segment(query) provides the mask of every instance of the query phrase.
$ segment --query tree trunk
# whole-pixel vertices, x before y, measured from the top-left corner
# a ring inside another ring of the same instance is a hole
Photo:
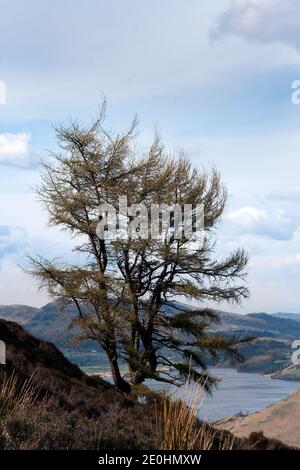
[[[130,393],[130,389],[131,389],[130,385],[126,380],[125,381],[121,375],[117,359],[117,354],[113,351],[107,351],[108,356],[110,363],[113,380],[115,385],[118,389],[119,390],[125,393]]]
[[[131,382],[133,384],[140,384],[144,382],[145,380],[145,376],[143,372],[135,368],[135,369],[130,368]]]

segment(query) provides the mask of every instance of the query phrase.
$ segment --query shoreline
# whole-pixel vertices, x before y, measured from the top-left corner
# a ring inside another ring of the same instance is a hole
[[[300,382],[300,377],[294,377],[282,375],[283,376],[276,376],[277,373],[278,375],[281,371],[270,373],[264,373],[252,371],[239,371],[236,367],[223,366],[225,367],[217,366],[212,367],[207,368],[213,370],[222,369],[235,370],[239,374],[254,374],[259,375],[263,377],[272,379],[273,380],[278,380],[288,382]],[[112,378],[112,374],[110,370],[107,369],[102,371],[94,371],[88,370],[91,369],[88,365],[87,367],[83,366],[81,370],[88,375],[93,375],[98,377],[107,378]],[[123,376],[127,375],[128,371],[125,369],[120,369]],[[168,367],[160,370],[163,371],[168,371]]]

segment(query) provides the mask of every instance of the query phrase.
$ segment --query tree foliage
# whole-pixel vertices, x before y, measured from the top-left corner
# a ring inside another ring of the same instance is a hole
[[[56,136],[60,149],[43,165],[41,185],[37,189],[37,193],[48,213],[50,224],[66,230],[77,239],[78,244],[74,249],[85,260],[72,265],[60,260],[49,260],[39,257],[31,257],[31,272],[54,298],[75,303],[78,313],[76,321],[81,327],[82,337],[94,340],[104,349],[110,362],[115,384],[124,391],[129,390],[129,384],[120,373],[120,360],[126,361],[130,377],[129,382],[139,383],[148,378],[177,384],[185,377],[200,380],[209,389],[214,382],[207,370],[206,361],[208,357],[217,358],[220,353],[237,354],[236,348],[240,338],[226,338],[211,334],[211,325],[220,320],[217,313],[205,307],[208,303],[225,301],[238,302],[249,294],[244,284],[247,256],[243,250],[237,250],[221,260],[215,253],[215,230],[225,208],[226,194],[218,173],[214,168],[208,171],[196,169],[184,154],[169,156],[157,134],[147,152],[140,152],[137,145],[138,125],[136,118],[125,132],[118,133],[106,131],[103,126],[105,110],[104,104],[96,119],[87,128],[76,121],[56,127]],[[159,240],[139,237],[137,230],[132,238],[105,240],[97,234],[97,225],[102,217],[99,208],[104,202],[118,209],[119,195],[127,197],[128,206],[144,203],[148,209],[151,223],[151,204],[203,205],[205,232],[203,243],[198,246],[185,237],[176,240],[172,232]]]

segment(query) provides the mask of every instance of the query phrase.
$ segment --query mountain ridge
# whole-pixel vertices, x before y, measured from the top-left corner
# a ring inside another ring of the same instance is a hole
[[[240,372],[254,372],[266,374],[274,374],[274,378],[280,378],[299,380],[300,370],[296,367],[292,375],[284,373],[282,378],[279,374],[291,366],[292,342],[300,337],[300,322],[290,318],[283,318],[277,314],[271,315],[264,312],[253,312],[245,315],[229,312],[219,311],[220,321],[210,329],[212,334],[235,335],[242,337],[254,335],[256,339],[250,344],[241,344],[239,350],[245,359],[243,363],[233,362],[226,358],[222,359],[222,367],[235,367]],[[86,341],[75,346],[73,341],[79,332],[79,326],[70,326],[77,313],[76,307],[71,304],[66,304],[62,302],[52,301],[39,308],[20,305],[0,306],[0,317],[10,320],[14,320],[21,324],[28,332],[41,339],[53,342],[71,360],[80,366],[94,371],[100,368],[108,369],[108,364],[105,355],[99,346],[91,341]],[[170,314],[175,309],[171,305]]]

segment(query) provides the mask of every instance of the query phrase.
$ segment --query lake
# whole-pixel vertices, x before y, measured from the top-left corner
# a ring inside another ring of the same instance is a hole
[[[214,421],[222,418],[226,416],[233,416],[239,413],[246,414],[261,410],[267,406],[277,402],[292,392],[300,387],[300,381],[289,381],[273,379],[267,376],[254,373],[238,373],[236,369],[226,368],[210,368],[211,374],[221,379],[217,387],[213,392],[211,396],[203,393],[199,415],[202,418],[208,421]],[[154,389],[164,389],[188,401],[188,392],[186,386],[177,389],[168,384],[164,384],[151,380],[147,380],[145,384]],[[110,374],[107,370],[100,372],[98,366],[93,369],[81,367],[87,373],[100,373],[105,380],[112,381]]]
[[[269,377],[253,373],[238,373],[235,369],[223,368],[215,368],[210,370],[213,375],[222,379],[211,396],[204,394],[202,400],[199,416],[209,421],[214,421],[222,418],[225,416],[232,416],[238,413],[249,413],[260,410],[271,404],[275,403],[300,387],[300,381],[294,382],[290,381],[276,380]],[[161,388],[165,388],[172,392],[171,387],[163,386],[152,381],[147,381],[148,385],[156,389]],[[185,386],[176,392],[182,399],[186,398],[187,390]]]

